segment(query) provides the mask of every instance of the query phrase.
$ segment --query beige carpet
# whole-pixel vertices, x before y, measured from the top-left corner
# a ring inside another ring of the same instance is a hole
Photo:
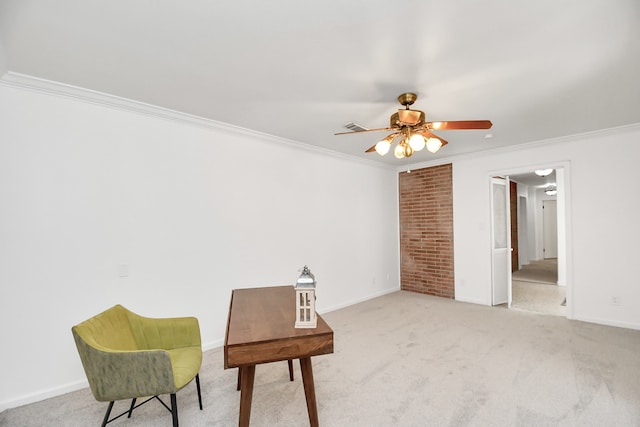
[[[313,358],[320,425],[325,426],[640,426],[640,331],[602,326],[520,311],[462,303],[440,298],[401,291],[324,315],[335,332],[335,354]],[[205,353],[202,377],[204,411],[198,411],[195,385],[191,384],[178,395],[181,426],[237,426],[239,395],[236,389],[236,370],[223,370],[223,351],[217,349]],[[303,388],[297,363],[295,382],[289,382],[286,362],[257,366],[251,426],[308,426]],[[0,416],[1,426],[99,426],[107,404],[95,402],[87,389],[66,395],[3,412]],[[171,414],[155,402],[137,410],[132,419],[120,419],[109,426],[171,426]],[[118,406],[122,409],[128,405],[123,402]]]
[[[512,301],[511,308],[545,314],[561,316],[566,316],[566,307],[563,303],[566,296],[566,288],[557,285],[557,258],[534,261],[512,274]]]
[[[557,270],[557,258],[550,259],[546,259],[537,261],[533,261],[529,264],[524,266],[519,270],[513,273],[512,276],[513,280],[557,284],[558,277]]]
[[[566,306],[561,305],[565,299],[566,291],[565,287],[550,284],[524,281],[519,281],[514,279],[512,282],[512,300],[511,309],[523,310],[537,313],[554,315],[559,316],[566,316]]]

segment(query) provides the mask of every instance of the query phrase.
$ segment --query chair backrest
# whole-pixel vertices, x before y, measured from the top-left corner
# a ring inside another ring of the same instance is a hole
[[[108,351],[132,351],[138,349],[127,314],[128,310],[119,304],[73,327],[73,331],[78,334],[80,338],[92,347]]]

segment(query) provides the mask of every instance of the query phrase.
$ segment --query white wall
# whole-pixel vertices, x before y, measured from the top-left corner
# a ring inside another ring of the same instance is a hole
[[[528,187],[527,213],[529,220],[527,225],[530,238],[528,243],[528,247],[530,256],[529,261],[534,261],[540,259],[538,253],[538,235],[541,234],[541,230],[537,226],[537,219],[538,217],[536,208],[537,204],[537,194],[536,187]]]
[[[568,191],[567,198],[565,231],[567,243],[567,292],[571,297],[572,312],[574,319],[640,329],[640,284],[636,272],[637,245],[640,240],[640,221],[636,219],[640,201],[636,186],[640,175],[637,163],[640,158],[640,125],[523,146],[517,149],[453,159],[453,189],[456,299],[490,305],[491,273],[489,222],[490,214],[488,177],[497,171],[528,168],[534,169],[536,165],[555,165],[563,163],[569,165],[563,182]],[[611,296],[619,296],[620,306],[611,304]],[[600,201],[593,195],[600,195]]]
[[[5,50],[2,42],[0,40],[0,76],[2,76],[7,70],[7,64]]]
[[[70,330],[71,326],[119,302],[146,316],[198,316],[204,344],[208,348],[222,345],[231,289],[295,283],[302,265],[308,264],[318,280],[318,309],[322,312],[399,289],[397,211],[397,176],[395,170],[279,143],[255,134],[206,128],[0,84],[0,327],[3,352],[0,376],[0,411],[86,385]],[[121,264],[129,267],[129,277],[118,277]]]

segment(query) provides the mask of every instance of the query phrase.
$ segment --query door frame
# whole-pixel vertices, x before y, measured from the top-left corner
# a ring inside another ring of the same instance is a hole
[[[557,238],[558,234],[557,227],[557,200],[542,200],[542,205],[543,213],[542,217],[543,247],[543,259],[557,258]],[[550,216],[548,212],[553,207],[555,216]],[[550,227],[553,227],[554,233],[549,232]],[[553,256],[549,256],[550,251]],[[548,240],[552,238],[552,242]],[[553,246],[549,244],[553,242]],[[553,248],[553,252],[549,250]]]
[[[503,176],[507,177],[512,175],[530,172],[538,169],[551,168],[556,169],[556,180],[558,192],[557,196],[558,226],[558,285],[566,287],[566,317],[574,320],[573,306],[575,291],[573,281],[573,258],[572,233],[571,180],[571,165],[569,161],[557,161],[534,164],[522,167],[507,168],[488,172],[488,177]],[[489,243],[487,247],[491,248],[492,235],[488,234]],[[493,284],[490,283],[489,291],[491,300]],[[488,259],[492,260],[491,253]]]

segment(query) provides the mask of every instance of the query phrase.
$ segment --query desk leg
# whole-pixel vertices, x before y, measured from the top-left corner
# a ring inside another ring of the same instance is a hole
[[[255,371],[255,365],[250,365],[248,366],[244,366],[240,368],[241,378],[241,393],[240,402],[239,423],[239,427],[249,427],[251,408],[253,390]]]
[[[305,394],[310,424],[311,427],[318,427],[319,425],[317,408],[316,404],[315,389],[311,360],[310,356],[305,358],[300,358],[300,363]]]

